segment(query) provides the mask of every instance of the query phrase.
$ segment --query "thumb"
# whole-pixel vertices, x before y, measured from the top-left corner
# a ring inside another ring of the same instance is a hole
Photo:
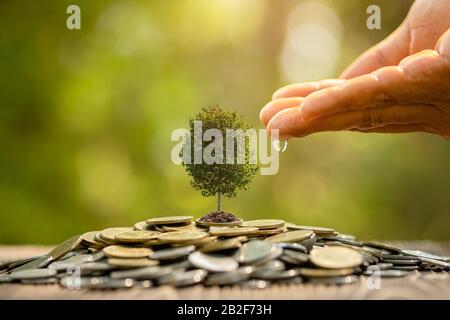
[[[341,78],[348,79],[372,72],[383,67],[396,65],[409,54],[409,37],[406,25],[404,22],[389,36],[384,40],[368,50],[358,58],[341,74]]]

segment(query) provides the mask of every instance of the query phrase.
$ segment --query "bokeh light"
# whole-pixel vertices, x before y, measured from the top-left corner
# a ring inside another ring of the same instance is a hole
[[[281,1],[259,0],[185,0],[152,1],[124,0],[78,1],[82,14],[82,30],[69,31],[65,26],[67,0],[52,0],[41,2],[26,0],[0,2],[1,105],[0,110],[0,243],[56,243],[74,234],[115,226],[129,226],[150,217],[177,214],[200,216],[215,208],[215,199],[203,197],[190,186],[189,178],[181,166],[174,165],[170,159],[171,148],[176,144],[169,139],[173,129],[187,127],[189,118],[206,105],[221,104],[225,109],[237,111],[257,128],[261,128],[258,117],[259,111],[276,89],[291,82],[338,77],[340,72],[363,51],[381,40],[394,30],[406,15],[412,1],[376,1],[382,10],[382,30],[366,29],[366,7],[374,3],[370,0],[297,0]],[[328,226],[367,239],[449,239],[450,198],[448,194],[450,144],[439,137],[425,134],[381,135],[339,132],[318,134],[290,141],[288,150],[280,155],[280,170],[276,176],[257,176],[249,189],[233,199],[223,199],[223,207],[245,219],[260,218],[280,218],[307,225]]]

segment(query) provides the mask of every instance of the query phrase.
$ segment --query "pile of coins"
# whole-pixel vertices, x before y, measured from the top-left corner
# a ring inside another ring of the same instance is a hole
[[[347,284],[359,281],[361,276],[402,277],[413,271],[430,270],[448,272],[450,268],[450,258],[419,251],[405,250],[386,244],[375,242],[357,241],[354,236],[343,234],[329,228],[301,226],[281,220],[269,219],[220,223],[196,221],[190,216],[172,216],[151,219],[137,223],[132,227],[116,227],[72,237],[45,255],[4,263],[0,267],[0,283],[57,284],[69,289],[89,288],[94,289],[106,289],[135,287],[146,288],[163,285],[179,287],[201,284],[208,286],[236,285],[247,288],[265,288],[274,283],[298,284],[303,282],[325,284]]]

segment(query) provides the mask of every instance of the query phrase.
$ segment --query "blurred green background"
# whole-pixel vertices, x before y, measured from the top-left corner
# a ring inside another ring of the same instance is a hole
[[[0,243],[57,243],[73,234],[115,226],[126,226],[153,216],[178,214],[200,216],[215,208],[215,199],[203,197],[189,186],[189,178],[181,166],[174,165],[170,159],[172,129],[188,126],[188,118],[204,106],[218,103],[228,110],[239,111],[254,127],[261,128],[258,118],[259,110],[270,98],[273,91],[287,83],[333,77],[362,52],[388,35],[404,18],[413,1],[335,0],[324,1],[272,0],[93,1],[10,1],[2,0],[0,6]],[[232,199],[224,199],[223,207],[243,218],[277,217],[301,224],[327,226],[368,239],[450,239],[450,143],[439,137],[425,134],[392,135],[347,133],[321,133],[302,139],[291,141],[287,151],[281,155],[279,173],[274,176],[257,176],[249,190]],[[382,30],[366,29],[366,7],[377,3],[382,9]],[[66,8],[70,3],[81,6],[81,30],[67,30],[66,25]]]

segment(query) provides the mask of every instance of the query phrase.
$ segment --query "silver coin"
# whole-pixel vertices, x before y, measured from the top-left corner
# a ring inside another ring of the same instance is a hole
[[[390,269],[392,270],[396,270],[413,271],[417,270],[420,268],[416,265],[417,266],[405,265],[395,265]]]
[[[28,270],[32,270],[47,266],[49,264],[54,260],[50,255],[46,254],[46,255],[39,256],[39,257],[21,265],[17,267],[11,268],[11,272],[15,272]]]
[[[387,244],[378,242],[370,241],[366,241],[362,242],[364,246],[368,246],[369,247],[378,249],[381,252],[385,254],[394,253],[400,253],[403,251],[402,250],[394,246]]]
[[[0,265],[0,270],[10,270],[18,267],[35,260],[42,257],[42,255],[40,256],[36,256],[28,258],[9,261],[5,262]],[[43,255],[46,256],[48,255]]]
[[[311,238],[304,240],[298,243],[304,246],[308,251],[308,252],[312,250],[313,247],[316,243],[316,236],[313,234],[311,237]]]
[[[391,263],[394,265],[408,265],[408,266],[420,264],[418,263],[421,262],[417,259],[407,259],[409,260],[403,259],[399,260],[395,259],[383,259],[383,262],[387,263]]]
[[[158,281],[160,285],[170,285],[180,287],[192,285],[202,282],[206,277],[208,273],[206,270],[200,269],[196,269],[185,272],[174,272],[170,274],[159,279]]]
[[[448,258],[448,257],[436,255],[422,251],[418,250],[402,250],[402,253],[409,256],[413,256],[419,258],[423,258],[437,260],[447,262]]]
[[[277,280],[293,278],[298,276],[299,275],[298,271],[294,269],[289,269],[291,270],[267,270],[257,271],[256,269],[252,276],[253,277],[260,279],[267,280]]]
[[[92,262],[94,257],[90,254],[79,254],[81,255],[76,255],[66,259],[53,262],[47,267],[50,269],[58,271],[64,271],[69,269],[80,265],[87,262]]]
[[[391,263],[378,263],[374,265],[380,269],[378,270],[388,270],[392,268],[393,266],[393,264]]]
[[[365,252],[360,252],[363,258],[363,265],[367,267],[367,266],[378,263],[380,259],[377,257],[372,255]]]
[[[357,276],[353,275],[347,275],[349,276],[331,277],[310,278],[308,278],[308,282],[311,283],[316,284],[337,285],[349,284],[357,282],[359,279]]]
[[[253,266],[244,266],[234,271],[228,272],[217,273],[209,275],[207,279],[205,280],[205,284],[210,286],[217,285],[230,285],[238,283],[248,279],[251,275],[255,269]]]
[[[274,246],[274,250],[268,255],[262,259],[259,260],[254,263],[254,264],[258,266],[258,265],[266,263],[268,261],[274,260],[279,258],[282,255],[283,251],[280,247]]]
[[[152,267],[135,268],[137,269],[126,270],[114,271],[110,273],[110,277],[114,279],[123,279],[130,278],[140,280],[150,280],[157,279],[164,276],[171,274],[173,271],[173,269],[169,267],[151,266]]]
[[[288,264],[293,265],[299,265],[299,264],[298,260],[295,259],[285,255],[282,255],[278,258],[282,261]]]
[[[82,240],[82,235],[78,235],[70,238],[65,241],[56,247],[47,254],[39,257],[36,259],[24,264],[19,267],[13,269],[13,271],[31,270],[45,267],[52,262],[56,260],[78,247]]]
[[[69,276],[64,278],[60,280],[60,285],[68,289],[113,289],[128,288],[133,287],[135,282],[131,279],[114,279],[107,277],[75,277]]]
[[[134,287],[139,288],[145,289],[153,287],[153,282],[150,280],[145,280],[136,282],[135,283]]]
[[[308,251],[306,247],[300,244],[296,243],[284,243],[280,242],[282,243],[276,243],[275,245],[283,249],[287,249],[299,251],[304,253],[308,253]]]
[[[89,263],[85,263],[78,266],[80,270],[81,274],[86,274],[98,272],[107,272],[115,269],[115,267],[105,262],[87,262]]]
[[[198,268],[204,269],[211,272],[224,272],[233,271],[237,269],[238,265],[237,261],[230,257],[226,256],[209,254],[205,254],[197,251],[190,254],[188,258],[192,265]]]
[[[385,259],[404,260],[409,260],[413,258],[412,256],[399,254],[385,254],[387,255],[383,255],[382,257],[383,261]]]
[[[274,259],[261,264],[256,265],[256,270],[260,271],[265,270],[285,270],[285,264],[284,262],[277,259]]]
[[[253,280],[243,281],[238,284],[238,285],[243,288],[256,289],[263,289],[268,288],[271,284],[271,282],[266,280],[265,280],[251,279]]]
[[[450,269],[450,263],[443,261],[429,258],[423,257],[419,257],[419,259],[423,264],[430,265],[438,267],[445,269]]]
[[[49,269],[30,269],[28,270],[16,271],[12,273],[9,275],[12,280],[35,279],[44,278],[47,278],[55,276],[57,272],[55,270]]]
[[[3,283],[9,283],[13,281],[9,275],[2,275],[4,274],[0,275],[0,284]]]
[[[345,238],[344,238],[337,236],[334,236],[330,237],[324,237],[319,240],[336,241],[345,244],[352,245],[350,246],[362,247],[363,245],[363,244],[357,241],[352,240]]]
[[[283,252],[283,256],[286,256],[296,261],[296,264],[300,265],[305,264],[309,262],[309,257],[307,254],[300,252],[292,250],[285,249]]]
[[[70,258],[74,256],[86,254],[88,254],[90,253],[88,249],[83,248],[79,249],[76,249],[71,251],[67,253],[58,260],[64,260]]]
[[[154,252],[150,255],[150,259],[157,260],[170,260],[175,259],[186,256],[195,251],[196,246],[195,248],[194,244],[189,246],[182,247],[163,249]]]
[[[277,280],[277,282],[275,283],[280,284],[291,285],[295,285],[302,284],[303,282],[302,278],[298,277],[294,277],[296,278],[292,278]]]
[[[173,269],[188,269],[193,267],[193,266],[188,259],[177,262],[163,265],[165,266],[163,267],[169,267]]]
[[[23,284],[44,285],[58,284],[59,280],[56,278],[41,278],[39,279],[24,279],[20,281]]]
[[[244,264],[248,264],[255,263],[264,259],[268,256],[272,254],[278,247],[271,243],[272,242],[257,240],[253,240],[244,244],[239,248],[234,256],[236,260],[240,263]]]
[[[377,276],[378,275],[382,277],[402,277],[408,275],[408,273],[407,271],[399,270],[379,270],[381,271],[376,271]],[[373,271],[365,271],[363,274],[367,276],[370,276],[374,274],[375,272]]]

